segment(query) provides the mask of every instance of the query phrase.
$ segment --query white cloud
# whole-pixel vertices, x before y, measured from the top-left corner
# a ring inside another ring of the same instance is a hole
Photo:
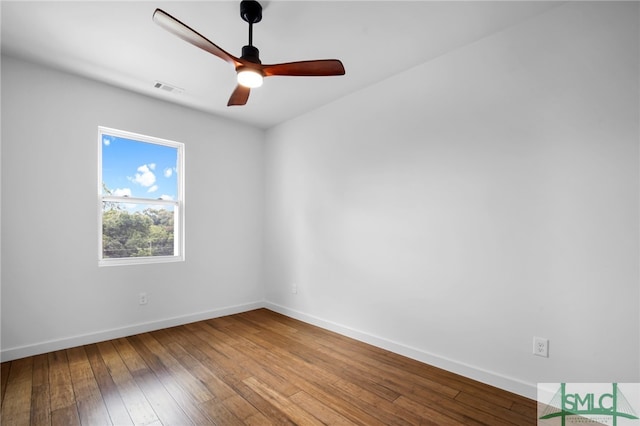
[[[109,146],[111,141],[110,140],[108,137],[103,137],[103,143],[105,146]]]
[[[152,163],[148,164],[149,169],[154,170],[155,170],[156,166],[156,164],[155,163]]]
[[[173,169],[171,168],[166,168],[164,171],[164,176],[167,178],[171,177],[173,173]]]
[[[154,185],[150,187],[147,192],[152,193],[150,192],[154,192],[158,190],[158,186],[156,185]]]
[[[141,165],[137,170],[138,172],[132,180],[137,183],[145,187],[149,187],[153,185],[156,181],[156,177],[154,173],[150,170],[149,165]],[[152,164],[153,168],[155,168],[155,164]]]
[[[113,190],[113,195],[116,196],[124,196],[131,197],[132,193],[130,188],[121,188],[123,189],[118,188],[118,189]]]
[[[173,200],[173,197],[169,195],[164,195],[164,194],[159,197],[159,198],[163,200]]]

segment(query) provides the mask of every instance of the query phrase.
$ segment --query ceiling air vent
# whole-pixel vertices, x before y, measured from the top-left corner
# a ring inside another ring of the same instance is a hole
[[[156,81],[154,85],[155,88],[160,89],[167,92],[180,94],[184,92],[184,89],[165,83],[157,81]]]

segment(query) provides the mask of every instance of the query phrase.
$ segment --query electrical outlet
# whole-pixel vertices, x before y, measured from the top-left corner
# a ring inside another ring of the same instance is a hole
[[[294,294],[297,294],[298,289],[297,288],[297,284],[293,284],[291,288],[291,292]]]
[[[533,339],[533,354],[538,356],[545,357],[549,358],[549,341],[547,338],[535,337]]]
[[[148,301],[147,293],[143,292],[142,291],[139,295],[139,305],[145,305],[149,302]]]

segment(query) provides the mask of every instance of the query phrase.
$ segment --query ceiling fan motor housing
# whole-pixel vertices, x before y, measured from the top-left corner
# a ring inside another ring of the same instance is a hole
[[[253,63],[260,64],[261,64],[261,62],[259,58],[259,49],[251,45],[245,45],[247,46],[243,46],[241,59],[243,59]]]

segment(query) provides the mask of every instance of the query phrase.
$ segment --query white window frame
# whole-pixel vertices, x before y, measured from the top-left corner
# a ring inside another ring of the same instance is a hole
[[[180,262],[185,260],[185,253],[184,228],[185,224],[184,167],[184,147],[183,143],[111,128],[99,126],[98,131],[98,249],[98,266],[108,266]],[[177,200],[169,200],[108,195],[103,194],[102,157],[103,141],[104,135],[114,136],[142,142],[172,147],[177,149]],[[136,204],[171,205],[174,209],[174,256],[157,256],[110,258],[103,258],[103,202],[112,202]]]

